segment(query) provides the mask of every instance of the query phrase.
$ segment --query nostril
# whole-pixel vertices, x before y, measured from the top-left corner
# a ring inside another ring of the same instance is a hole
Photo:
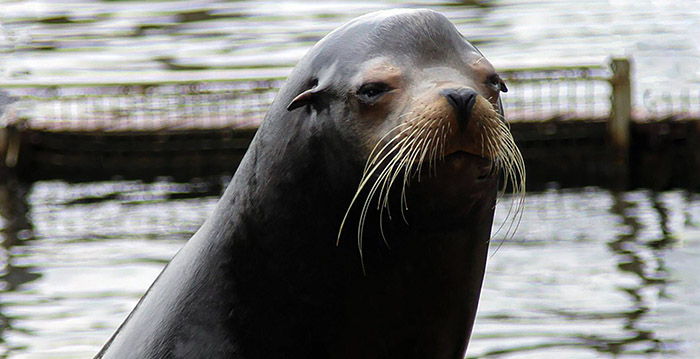
[[[444,89],[440,91],[440,95],[444,97],[453,107],[455,110],[459,110],[461,106],[460,102],[459,95],[455,89]]]
[[[477,94],[474,90],[467,88],[460,88],[458,89],[444,89],[439,93],[442,95],[459,111],[465,110],[470,111],[476,99]]]
[[[456,109],[460,125],[468,123],[473,108],[478,94],[474,90],[464,87],[462,88],[450,88],[441,90],[440,94]]]

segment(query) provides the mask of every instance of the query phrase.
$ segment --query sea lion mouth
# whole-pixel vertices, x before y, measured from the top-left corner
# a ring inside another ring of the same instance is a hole
[[[458,163],[464,165],[468,165],[474,169],[475,173],[475,179],[479,181],[483,181],[495,176],[498,172],[496,167],[494,161],[479,154],[472,153],[467,150],[459,150],[449,153],[444,156],[444,161],[448,163]]]

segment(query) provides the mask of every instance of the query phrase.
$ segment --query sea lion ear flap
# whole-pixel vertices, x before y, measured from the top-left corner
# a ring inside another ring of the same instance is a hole
[[[507,93],[508,91],[508,89],[505,82],[502,80],[500,80],[500,91],[504,93]]]
[[[291,101],[287,107],[287,111],[291,111],[295,109],[312,103],[315,93],[316,95],[316,88],[312,88],[305,91],[298,95]]]
[[[314,79],[309,86],[310,88],[304,91],[298,95],[291,101],[287,107],[287,110],[290,111],[294,110],[294,109],[308,105],[312,103],[316,94],[322,91],[319,86],[319,82],[318,79]]]

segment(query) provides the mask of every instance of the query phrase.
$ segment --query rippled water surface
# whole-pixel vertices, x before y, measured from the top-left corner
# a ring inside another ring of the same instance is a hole
[[[615,193],[592,188],[579,190],[554,190],[529,195],[519,230],[513,239],[504,240],[502,232],[494,238],[480,309],[468,355],[475,358],[700,358],[700,281],[697,274],[700,267],[700,195],[680,191],[657,193],[642,191]],[[163,182],[150,185],[128,182],[70,185],[59,182],[38,182],[29,193],[29,215],[35,236],[3,249],[2,294],[0,298],[0,320],[3,340],[0,351],[7,358],[91,358],[118,326],[162,268],[205,219],[218,197],[188,198],[184,188]],[[508,197],[497,210],[496,227],[506,218]],[[19,237],[32,237],[21,230]]]
[[[149,75],[176,78],[192,70],[221,71],[255,69],[260,76],[293,66],[315,41],[348,19],[373,10],[402,7],[429,7],[443,13],[500,68],[554,64],[604,63],[609,56],[629,56],[634,58],[639,92],[664,90],[675,94],[700,85],[700,1],[652,0],[554,0],[448,1],[444,0],[400,1],[385,0],[371,1],[216,1],[212,0],[176,1],[108,1],[86,0],[61,1],[35,0],[0,0],[0,48],[5,56],[0,64],[4,80],[55,81],[100,81],[137,79]]]

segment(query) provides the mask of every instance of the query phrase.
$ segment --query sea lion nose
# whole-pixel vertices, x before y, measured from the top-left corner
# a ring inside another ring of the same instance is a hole
[[[472,89],[464,87],[460,88],[450,88],[441,90],[440,94],[454,107],[457,112],[458,123],[461,128],[465,128],[469,121],[478,93]]]

